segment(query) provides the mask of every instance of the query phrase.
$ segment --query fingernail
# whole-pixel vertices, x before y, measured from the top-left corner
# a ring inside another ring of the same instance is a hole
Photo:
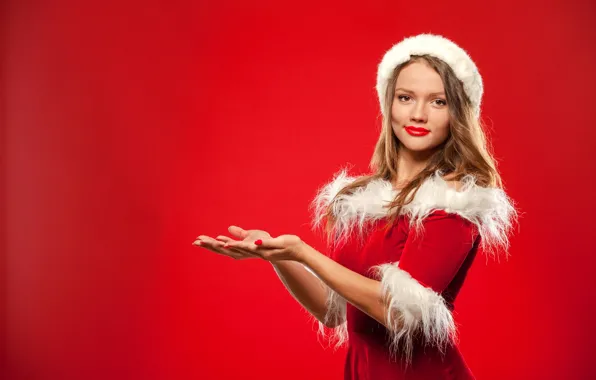
[[[259,239],[255,241],[254,244],[257,245],[262,245],[262,241],[263,240]]]

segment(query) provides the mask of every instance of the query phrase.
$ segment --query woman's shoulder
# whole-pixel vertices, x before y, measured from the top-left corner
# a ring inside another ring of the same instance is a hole
[[[465,219],[475,224],[483,238],[483,245],[507,245],[507,234],[516,218],[516,211],[511,200],[502,188],[480,186],[473,175],[466,175],[457,180],[454,174],[435,173],[425,179],[416,192],[411,202],[402,207],[400,214],[406,216],[411,224],[420,224],[430,216],[445,214]],[[360,225],[368,221],[376,221],[387,217],[388,208],[386,206],[395,199],[400,191],[394,189],[391,181],[377,178],[369,181],[352,192],[338,195],[342,189],[363,176],[350,176],[347,170],[343,169],[334,175],[333,179],[320,188],[313,202],[315,213],[315,225],[321,222],[330,204],[332,212],[337,219],[336,223],[347,228],[353,225]]]
[[[503,189],[496,187],[486,187],[478,184],[475,176],[469,174],[457,179],[453,173],[444,175],[437,171],[434,174],[425,179],[418,189],[411,203],[406,206],[406,212],[415,219],[419,219],[435,210],[443,210],[448,213],[455,213],[469,220],[480,223],[496,216],[507,217],[514,209],[512,202]]]
[[[392,187],[391,182],[383,179],[373,177],[369,175],[350,175],[345,168],[334,174],[332,179],[323,185],[318,189],[315,197],[311,203],[317,215],[326,211],[327,207],[333,203],[333,211],[336,217],[341,216],[345,218],[359,217],[363,219],[371,218],[376,219],[386,216],[386,210],[384,206],[395,198],[396,192]],[[346,193],[340,194],[341,190],[354,183],[365,178],[371,179],[367,181],[363,181],[361,185],[356,187],[351,191]]]
[[[423,181],[417,190],[411,202],[405,206],[403,212],[412,216],[421,215],[426,215],[430,212],[438,209],[456,213],[468,218],[478,218],[488,213],[510,210],[512,203],[502,188],[486,187],[478,185],[476,179],[473,175],[466,175],[459,179],[452,173],[444,175],[438,171]],[[334,210],[345,216],[358,216],[366,218],[371,217],[376,219],[384,216],[387,211],[384,206],[394,200],[400,191],[395,189],[391,181],[367,175],[349,175],[347,169],[343,169],[334,174],[332,179],[319,188],[312,203],[318,211],[324,211],[333,202]],[[369,179],[348,193],[340,194],[341,190],[363,178]]]
[[[332,179],[319,187],[315,196],[311,203],[311,208],[314,213],[314,225],[319,226],[325,216],[329,206],[332,206],[331,211],[338,221],[350,224],[353,220],[358,219],[363,222],[383,218],[387,216],[387,211],[385,206],[394,199],[396,193],[393,190],[390,182],[382,179],[376,179],[369,181],[347,193],[340,194],[341,190],[352,184],[356,181],[362,179],[365,175],[358,175],[354,176],[349,174],[347,169],[343,169],[334,174]]]
[[[404,211],[410,218],[411,224],[421,224],[426,217],[437,210],[456,215],[475,224],[482,238],[482,244],[485,249],[491,251],[497,247],[507,249],[508,243],[508,234],[517,218],[517,213],[513,202],[502,188],[480,186],[473,175],[467,175],[457,181],[453,175],[443,176],[439,173],[435,173],[423,182],[412,202],[406,206]]]

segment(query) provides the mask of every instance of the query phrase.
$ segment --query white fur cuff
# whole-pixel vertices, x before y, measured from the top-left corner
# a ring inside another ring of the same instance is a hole
[[[326,313],[323,322],[315,319],[318,325],[318,334],[324,338],[326,338],[331,342],[335,342],[335,348],[339,347],[348,341],[347,320],[346,311],[347,301],[327,285],[325,285],[327,293],[326,306]],[[320,279],[316,273],[312,269],[305,265],[303,265],[305,269],[311,273],[316,277]],[[286,285],[287,286],[280,273],[276,270]],[[331,328],[326,326],[336,326]]]
[[[318,333],[323,337],[335,342],[335,346],[336,348],[348,341],[348,336],[346,314],[347,301],[332,289],[327,286],[328,295],[326,304],[327,306],[327,312],[324,319],[324,322],[318,321]],[[332,328],[328,328],[327,326],[336,326]]]
[[[438,347],[442,352],[445,347],[456,339],[456,329],[452,315],[443,297],[431,289],[424,286],[411,277],[409,273],[398,267],[396,262],[395,264],[384,264],[373,267],[381,281],[383,295],[387,297],[388,304],[387,317],[387,327],[391,334],[393,349],[402,351],[407,361],[411,360],[415,336],[421,337],[425,343]]]

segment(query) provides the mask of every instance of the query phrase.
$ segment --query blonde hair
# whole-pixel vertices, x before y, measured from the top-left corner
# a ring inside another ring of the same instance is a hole
[[[353,193],[355,189],[367,185],[370,181],[378,179],[389,180],[397,178],[398,168],[398,154],[400,143],[393,131],[391,120],[391,111],[394,99],[395,87],[400,71],[414,62],[424,62],[440,75],[444,86],[449,112],[450,133],[447,139],[431,157],[427,166],[402,189],[398,193],[395,199],[389,204],[387,229],[391,226],[399,216],[403,207],[412,201],[423,182],[437,171],[455,181],[459,181],[467,175],[473,175],[478,186],[502,188],[502,182],[496,167],[496,163],[490,151],[481,121],[475,115],[471,102],[464,90],[462,82],[458,79],[449,65],[440,59],[429,55],[418,55],[395,68],[386,88],[385,102],[382,106],[384,115],[381,132],[370,163],[372,174],[361,176],[339,191],[336,197]],[[335,220],[332,210],[333,202],[332,200],[325,211],[327,237],[331,239]]]

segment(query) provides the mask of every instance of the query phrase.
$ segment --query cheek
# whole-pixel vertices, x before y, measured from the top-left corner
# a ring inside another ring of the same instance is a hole
[[[449,127],[444,127],[446,128],[442,128],[435,133],[435,136],[438,141],[438,142],[442,142],[446,140],[449,136]]]
[[[449,116],[448,112],[443,112],[434,116],[433,124],[438,135],[445,136],[449,135]]]
[[[404,119],[406,113],[405,107],[401,107],[394,102],[392,107],[391,109],[391,113],[392,121],[395,123],[402,123]]]

